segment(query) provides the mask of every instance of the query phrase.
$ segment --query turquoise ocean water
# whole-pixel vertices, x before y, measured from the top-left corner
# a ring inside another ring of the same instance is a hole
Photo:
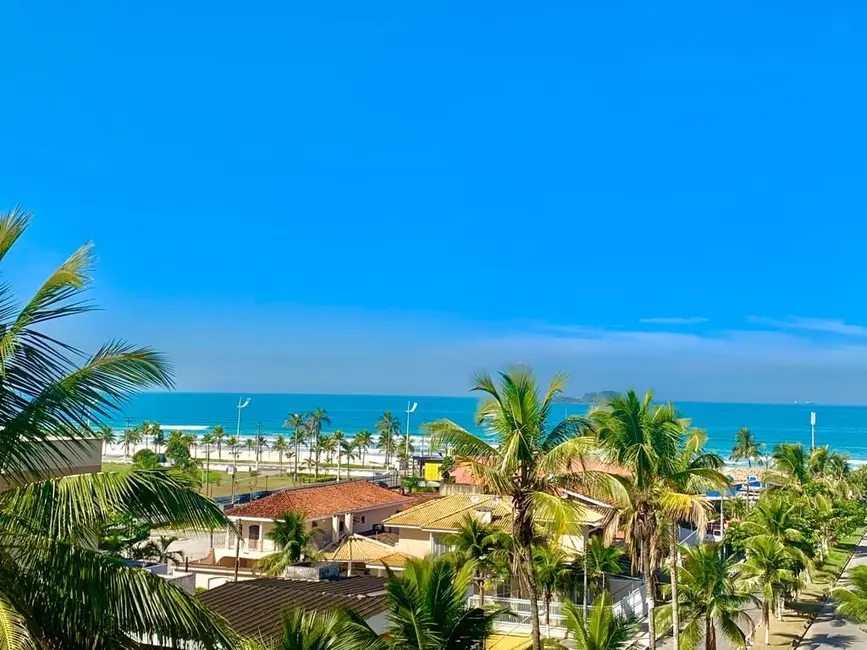
[[[677,408],[697,426],[708,430],[710,448],[727,456],[737,429],[747,425],[758,438],[770,446],[783,441],[810,444],[810,411],[817,413],[816,444],[826,444],[850,454],[854,460],[867,462],[867,406],[825,406],[819,405],[676,402]],[[373,430],[375,423],[384,411],[391,410],[406,424],[407,397],[395,396],[272,394],[252,394],[249,405],[242,412],[241,433],[245,435],[255,434],[258,425],[268,435],[280,433],[288,413],[307,412],[319,407],[326,409],[333,422],[323,430],[340,429],[349,434],[365,428]],[[238,395],[219,393],[145,393],[137,396],[123,408],[123,416],[110,423],[117,429],[146,420],[157,421],[163,425],[210,426],[221,424],[231,434],[236,432]],[[473,423],[477,400],[472,397],[415,397],[419,408],[411,415],[410,429],[416,435],[420,424],[440,418],[448,418],[469,429],[478,431]],[[584,407],[577,405],[560,405],[555,408],[563,415],[583,412]]]

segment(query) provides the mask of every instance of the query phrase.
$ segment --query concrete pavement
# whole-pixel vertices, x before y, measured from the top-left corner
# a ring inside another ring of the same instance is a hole
[[[809,650],[817,650],[821,648],[830,648],[867,650],[867,631],[863,630],[858,624],[844,619],[834,613],[836,603],[828,602],[822,609],[806,634],[799,648],[805,648]],[[839,585],[846,585],[848,572],[851,568],[867,564],[867,534],[859,543],[840,581]]]

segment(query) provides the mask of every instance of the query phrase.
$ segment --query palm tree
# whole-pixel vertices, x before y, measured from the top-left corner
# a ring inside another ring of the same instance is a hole
[[[135,555],[141,559],[151,560],[167,564],[179,565],[185,556],[182,551],[174,551],[170,550],[170,546],[181,538],[174,536],[166,536],[162,535],[156,540],[150,540],[136,551]]]
[[[345,631],[348,622],[354,618],[350,613],[342,610],[320,611],[308,611],[297,607],[283,612],[282,616],[280,636],[274,642],[266,643],[248,640],[241,646],[241,650],[351,650],[351,645],[347,643]]]
[[[149,420],[144,420],[138,427],[141,433],[143,440],[144,448],[148,448],[148,437],[151,433],[151,424]]]
[[[780,443],[772,450],[773,470],[772,477],[775,483],[793,490],[798,493],[803,493],[804,488],[811,481],[811,472],[809,456],[802,444]]]
[[[166,438],[165,433],[161,428],[153,435],[154,451],[159,455],[160,448],[166,444]]]
[[[283,426],[293,430],[294,464],[294,479],[297,484],[298,478],[298,469],[300,453],[300,444],[303,443],[306,436],[305,421],[305,416],[299,413],[289,414]]]
[[[278,433],[272,446],[273,450],[278,452],[279,476],[283,476],[283,462],[284,454],[291,451],[284,435]]]
[[[142,432],[137,428],[133,428],[129,429],[126,429],[123,434],[121,440],[124,450],[124,456],[125,460],[128,460],[129,456],[130,447],[139,443],[142,439]]]
[[[799,572],[802,568],[809,572],[812,567],[812,563],[807,555],[798,545],[805,539],[801,529],[805,523],[799,516],[799,505],[791,503],[781,495],[770,493],[758,501],[749,519],[743,522],[742,526],[744,531],[751,535],[769,535],[780,541],[787,550]]]
[[[588,578],[593,582],[595,595],[600,595],[606,588],[606,575],[621,573],[622,568],[620,562],[624,554],[623,549],[606,544],[603,537],[595,535],[590,538],[585,550],[587,561]]]
[[[331,425],[331,420],[324,408],[318,408],[309,414],[304,428],[308,431],[310,446],[308,450],[308,458],[312,457],[311,454],[316,453],[316,476],[318,477],[319,454],[321,454],[321,449],[320,440],[322,433],[322,428],[323,424]]]
[[[206,456],[206,476],[205,487],[206,493],[210,494],[212,490],[211,487],[210,464],[210,458],[211,448],[215,441],[214,438],[213,433],[207,432],[201,437],[201,445],[205,448]]]
[[[340,430],[332,431],[331,438],[330,438],[337,456],[337,480],[340,481],[341,469],[341,462],[343,450],[342,444],[345,440],[345,434]]]
[[[273,541],[277,551],[260,559],[258,563],[261,570],[268,575],[277,576],[282,575],[286,568],[305,559],[314,559],[320,556],[314,545],[316,537],[322,532],[318,529],[308,529],[305,514],[297,511],[287,511],[275,524],[273,529],[267,535],[269,539]]]
[[[634,619],[615,616],[612,598],[608,592],[603,592],[595,598],[592,606],[587,614],[572,602],[564,603],[562,610],[565,614],[568,633],[573,639],[578,650],[629,650],[638,646],[634,640],[639,632],[639,625]]]
[[[243,445],[247,448],[248,452],[251,456],[251,460],[252,459],[256,449],[256,441],[252,438],[246,438]]]
[[[170,646],[190,645],[223,649],[234,642],[224,623],[194,598],[159,577],[98,550],[99,532],[108,521],[128,518],[140,524],[201,530],[230,525],[215,504],[197,495],[185,483],[162,471],[105,472],[46,479],[58,465],[75,462],[87,422],[105,423],[119,416],[118,407],[137,391],[150,387],[171,388],[171,371],[164,357],[150,348],[135,348],[118,340],[105,344],[89,356],[56,338],[62,319],[94,309],[84,298],[94,258],[90,245],[77,250],[19,308],[7,284],[0,287],[0,364],[3,380],[0,384],[0,472],[7,484],[0,494],[0,625],[4,648],[35,648],[133,647],[155,633]],[[0,261],[29,226],[30,213],[17,207],[0,217]],[[56,444],[59,437],[70,444]]]
[[[478,375],[473,390],[486,393],[488,397],[480,406],[476,421],[496,440],[493,445],[449,420],[440,420],[429,425],[435,447],[449,445],[457,462],[468,466],[487,491],[510,499],[513,511],[513,538],[518,575],[526,585],[530,601],[533,650],[541,650],[538,602],[538,586],[533,568],[532,545],[539,529],[546,530],[549,538],[557,538],[565,532],[579,533],[575,525],[582,511],[575,500],[561,498],[561,490],[583,483],[583,477],[572,469],[573,462],[581,459],[590,439],[576,436],[586,425],[584,418],[572,417],[555,424],[551,415],[552,402],[563,390],[566,375],[558,374],[553,378],[544,395],[540,396],[533,374],[528,368],[517,367],[500,374],[501,381],[498,387],[487,373]]]
[[[182,444],[186,446],[188,450],[192,450],[193,454],[193,458],[197,458],[197,449],[199,445],[199,439],[197,435],[193,433],[189,433],[187,434],[182,434],[181,437]]]
[[[764,644],[768,645],[770,636],[770,621],[772,609],[779,609],[779,602],[785,592],[796,579],[790,568],[793,559],[790,552],[779,539],[771,535],[756,535],[747,540],[745,546],[746,559],[740,566],[743,590],[749,592],[762,592],[762,622],[765,627]]]
[[[511,547],[510,538],[506,532],[471,515],[466,515],[457,531],[444,536],[443,542],[452,548],[447,554],[458,566],[471,565],[473,570],[473,578],[480,600],[480,606],[484,607],[485,583],[501,572],[503,567],[509,564]]]
[[[468,607],[466,594],[472,582],[472,568],[468,565],[458,568],[445,557],[423,559],[412,559],[407,562],[404,571],[399,575],[387,568],[386,595],[389,613],[386,634],[380,638],[365,622],[356,616],[341,633],[352,648],[365,648],[371,650],[465,650],[479,647],[491,633],[495,616],[502,612],[503,608]]]
[[[863,625],[867,622],[867,566],[856,566],[848,571],[848,586],[842,586],[833,588],[830,593],[831,597],[838,601],[836,613]]]
[[[411,438],[408,434],[402,434],[397,444],[396,456],[405,466],[409,472],[411,454],[413,453],[415,448]]]
[[[361,456],[361,463],[364,467],[366,459],[367,451],[373,443],[372,434],[369,430],[363,429],[354,436],[353,441],[356,448],[359,449]]]
[[[213,439],[217,446],[218,450],[218,460],[222,460],[222,454],[221,450],[223,441],[227,435],[222,425],[215,425],[212,429],[212,433]]]
[[[103,455],[107,454],[107,449],[109,445],[115,444],[116,440],[116,436],[114,431],[112,427],[106,424],[100,428],[99,432],[99,436],[103,443]]]
[[[161,426],[157,421],[151,423],[149,429],[149,433],[152,438],[156,438],[162,431]],[[145,438],[145,448],[148,448],[147,440]]]
[[[737,462],[745,459],[751,469],[753,461],[759,462],[763,454],[765,445],[761,442],[757,442],[753,433],[746,427],[742,427],[736,433],[735,442],[729,460]],[[747,483],[747,504],[751,503],[749,480]]]
[[[743,610],[745,606],[758,600],[749,592],[742,590],[736,578],[738,560],[734,556],[726,559],[723,554],[723,548],[714,544],[702,544],[684,551],[683,564],[677,570],[679,581],[678,603],[685,626],[679,633],[683,646],[691,649],[697,647],[703,637],[705,650],[717,650],[717,629],[721,630],[730,646],[736,648],[746,648],[748,634],[752,632],[753,622]],[[657,616],[665,622],[672,617],[673,603],[661,606],[657,611]]]
[[[230,435],[228,438],[226,443],[230,450],[230,456],[231,454],[236,461],[238,454],[237,449],[239,445],[239,438],[235,435]]]
[[[391,411],[385,411],[374,427],[378,435],[377,447],[385,454],[385,467],[389,465],[391,457],[395,450],[395,438],[401,434],[401,424],[399,418],[393,415]]]
[[[642,400],[633,390],[625,394],[610,397],[601,408],[590,413],[598,443],[609,461],[625,471],[627,475],[616,477],[623,489],[618,500],[622,501],[629,551],[634,569],[640,569],[647,584],[649,643],[651,650],[656,646],[655,616],[656,572],[665,534],[672,536],[671,549],[672,562],[676,562],[678,523],[689,522],[700,528],[705,524],[708,502],[703,494],[696,494],[700,485],[728,481],[713,467],[719,458],[702,452],[702,435],[689,427],[688,421],[680,418],[672,405],[653,405],[653,393],[647,392]],[[676,572],[672,572],[674,605],[673,622],[678,625]],[[675,650],[679,647],[679,635],[674,635]]]
[[[545,606],[545,614],[546,636],[550,637],[550,613],[551,603],[555,594],[568,594],[573,591],[579,582],[580,577],[576,573],[575,568],[570,558],[561,547],[547,544],[533,548],[533,564],[536,581],[541,592]]]

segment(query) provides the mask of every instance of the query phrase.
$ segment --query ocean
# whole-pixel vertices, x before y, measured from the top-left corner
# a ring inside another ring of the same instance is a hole
[[[733,444],[735,430],[747,426],[770,448],[779,442],[810,443],[810,412],[816,412],[816,443],[849,453],[854,461],[867,462],[867,406],[829,406],[805,404],[775,404],[674,402],[682,415],[691,418],[694,425],[708,431],[708,447],[727,457]],[[416,397],[409,400],[406,396],[272,394],[243,395],[251,401],[242,411],[241,435],[254,435],[259,427],[268,436],[287,431],[281,427],[288,414],[309,412],[317,408],[326,408],[332,423],[323,427],[324,431],[339,429],[349,434],[365,428],[371,430],[384,411],[390,410],[400,418],[405,429],[408,400],[419,404],[410,419],[410,430],[416,436],[420,424],[441,418],[449,418],[472,431],[481,432],[473,423],[477,400],[473,397]],[[124,406],[122,416],[110,423],[116,430],[148,420],[158,422],[164,426],[206,426],[223,425],[229,434],[236,433],[239,395],[220,393],[172,393],[141,393]],[[577,414],[586,410],[582,405],[557,405],[555,415]]]

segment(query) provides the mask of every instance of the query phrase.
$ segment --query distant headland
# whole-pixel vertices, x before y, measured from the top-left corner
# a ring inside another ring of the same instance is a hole
[[[558,396],[553,401],[558,404],[595,404],[605,400],[617,394],[617,391],[600,391],[598,392],[586,392],[582,397],[566,396]]]

